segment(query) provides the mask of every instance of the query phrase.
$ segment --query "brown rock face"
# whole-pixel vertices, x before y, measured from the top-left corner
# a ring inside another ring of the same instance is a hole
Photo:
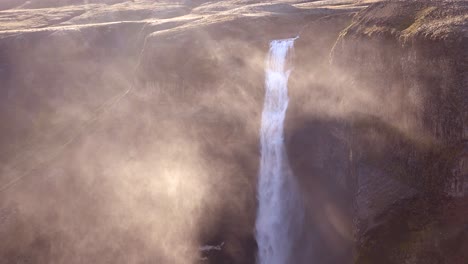
[[[256,189],[259,160],[259,131],[264,92],[264,64],[270,40],[297,36],[289,87],[290,102],[285,125],[285,140],[290,164],[299,182],[306,209],[303,244],[293,252],[302,263],[463,263],[467,256],[466,186],[468,170],[467,121],[466,28],[467,6],[463,1],[409,1],[368,4],[373,1],[165,1],[35,1],[5,0],[0,3],[0,65],[0,263],[217,263],[256,263],[254,227],[257,206]],[[205,245],[222,245],[220,250],[204,251],[199,248]]]
[[[450,242],[466,240],[466,222],[453,224],[449,211],[444,209],[450,204],[454,211],[464,210],[466,171],[458,169],[466,158],[467,144],[466,125],[468,114],[466,106],[468,101],[466,63],[466,49],[468,38],[466,34],[468,7],[465,2],[413,2],[377,3],[358,13],[353,19],[353,23],[342,32],[332,52],[332,62],[346,77],[344,85],[351,90],[365,92],[377,105],[363,103],[353,109],[356,113],[350,121],[351,131],[352,173],[355,189],[357,247],[357,263],[452,263],[463,263],[466,243],[448,251]],[[448,201],[445,196],[452,197]]]

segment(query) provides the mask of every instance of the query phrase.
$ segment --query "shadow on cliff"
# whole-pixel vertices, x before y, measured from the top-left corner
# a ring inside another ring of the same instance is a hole
[[[286,132],[286,143],[290,164],[294,174],[297,178],[301,187],[306,210],[306,223],[304,227],[305,240],[301,249],[305,251],[304,258],[319,263],[352,263],[352,253],[353,239],[352,230],[353,208],[353,194],[350,188],[349,175],[349,147],[345,138],[341,138],[340,134],[346,129],[346,124],[337,120],[309,119],[305,118],[297,121],[298,125]]]
[[[449,204],[445,187],[452,176],[451,170],[465,148],[459,145],[447,146],[432,144],[409,136],[396,127],[373,115],[355,114],[346,119],[338,118],[322,118],[302,116],[293,116],[285,135],[289,161],[303,193],[306,206],[306,226],[305,226],[307,258],[322,263],[352,263],[352,255],[356,256],[358,263],[366,263],[363,258],[371,258],[376,261],[386,254],[392,254],[386,249],[406,243],[414,243],[416,232],[429,232],[431,224],[438,221],[443,222],[451,214],[443,207]],[[367,244],[356,247],[354,238],[363,236],[383,242],[381,247],[371,247]],[[432,234],[433,239],[455,239],[456,235],[444,238],[437,238]],[[435,230],[451,228],[447,223]],[[453,230],[461,235],[458,224]],[[432,247],[429,242],[426,250],[430,251]],[[463,201],[454,201],[458,204]]]

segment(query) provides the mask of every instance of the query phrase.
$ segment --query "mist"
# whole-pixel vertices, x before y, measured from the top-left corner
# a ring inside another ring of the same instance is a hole
[[[295,241],[286,241],[295,263],[463,263],[467,250],[466,223],[467,127],[466,61],[462,55],[466,52],[467,5],[461,1],[249,1],[157,1],[143,0],[81,1],[37,1],[7,0],[0,4],[0,263],[135,263],[182,264],[260,263],[255,226],[258,218],[261,150],[261,123],[265,97],[265,68],[271,40],[298,37],[286,61],[291,71],[288,83],[289,104],[284,119],[284,153],[298,187],[294,194],[303,206],[288,208],[292,217],[303,216],[303,222],[295,227]]]

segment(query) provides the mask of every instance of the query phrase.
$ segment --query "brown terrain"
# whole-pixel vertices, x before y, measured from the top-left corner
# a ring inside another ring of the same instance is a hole
[[[368,1],[336,0],[314,1],[284,0],[271,1],[237,0],[216,1],[84,0],[2,0],[0,8],[0,263],[107,263],[120,264],[255,263],[257,246],[253,235],[257,204],[256,189],[259,160],[259,131],[264,92],[264,64],[270,40],[300,36],[295,44],[294,67],[289,84],[290,103],[285,123],[285,140],[289,161],[299,182],[306,207],[304,238],[296,253],[297,263],[362,264],[466,264],[468,259],[468,3],[464,1]],[[221,250],[203,251],[200,246],[221,244]]]

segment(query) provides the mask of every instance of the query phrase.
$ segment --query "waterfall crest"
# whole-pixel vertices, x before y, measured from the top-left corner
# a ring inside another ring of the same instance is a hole
[[[303,209],[297,186],[288,163],[283,140],[284,121],[289,99],[287,91],[287,83],[291,70],[288,63],[293,46],[295,38],[275,40],[270,43],[270,48],[266,63],[265,95],[260,135],[261,145],[261,159],[258,188],[258,208],[255,231],[258,247],[258,264],[287,264],[294,263],[293,249],[301,234],[301,230],[303,214]]]

